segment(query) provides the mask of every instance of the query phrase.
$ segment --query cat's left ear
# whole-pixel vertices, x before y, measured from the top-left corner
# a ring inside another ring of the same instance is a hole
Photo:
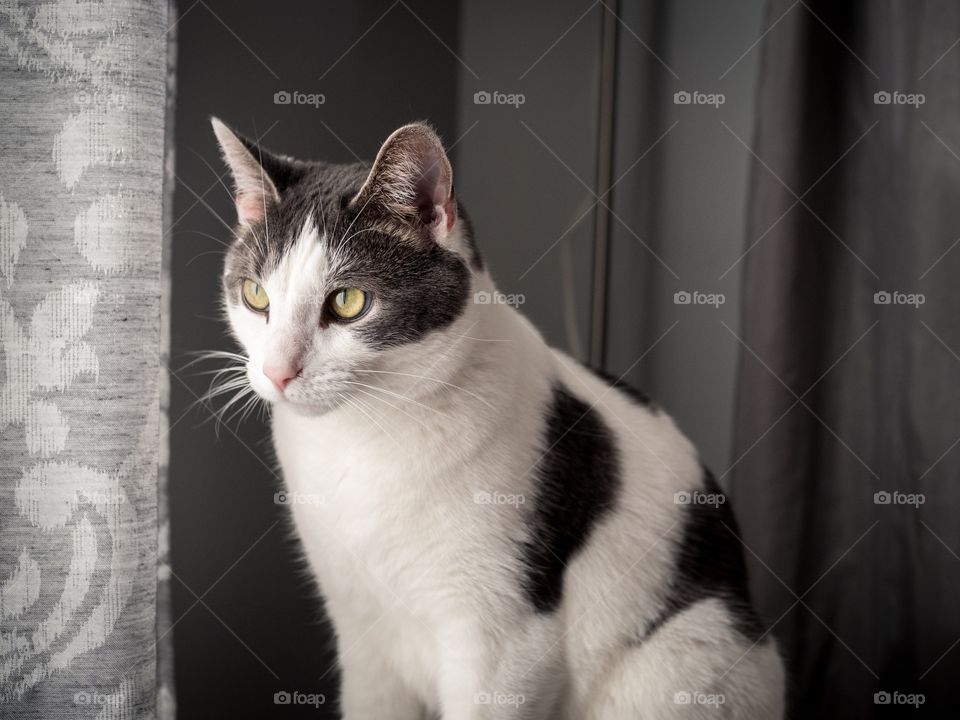
[[[441,243],[449,237],[457,222],[457,204],[454,196],[452,168],[441,141],[432,128],[421,122],[398,128],[384,143],[363,186],[351,202],[352,207],[360,208],[372,200],[421,234]]]

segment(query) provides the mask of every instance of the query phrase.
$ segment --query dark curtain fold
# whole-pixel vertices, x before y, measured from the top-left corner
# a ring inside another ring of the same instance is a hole
[[[792,717],[864,718],[904,712],[904,705],[923,703],[916,717],[954,717],[960,703],[954,684],[960,672],[960,482],[960,103],[960,6],[953,2],[808,2],[770,1],[763,52],[746,246],[743,306],[743,358],[740,371],[732,490],[750,557],[755,598],[786,655],[791,676]]]

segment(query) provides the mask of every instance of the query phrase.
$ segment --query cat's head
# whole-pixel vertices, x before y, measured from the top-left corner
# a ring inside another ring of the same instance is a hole
[[[247,379],[255,392],[269,403],[283,403],[308,414],[324,413],[353,396],[392,384],[388,381],[425,375],[443,382],[445,346],[471,302],[474,280],[483,265],[473,243],[467,219],[455,198],[451,165],[436,133],[426,124],[410,124],[395,131],[384,143],[373,163],[343,165],[301,161],[272,153],[213,119],[213,128],[234,180],[237,226],[225,260],[223,280],[224,303],[233,333],[245,351]]]

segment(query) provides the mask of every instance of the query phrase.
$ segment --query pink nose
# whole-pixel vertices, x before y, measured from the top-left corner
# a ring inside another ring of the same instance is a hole
[[[294,379],[299,373],[301,368],[291,363],[285,362],[268,362],[264,366],[263,371],[267,378],[269,378],[276,388],[282,393],[293,378]]]

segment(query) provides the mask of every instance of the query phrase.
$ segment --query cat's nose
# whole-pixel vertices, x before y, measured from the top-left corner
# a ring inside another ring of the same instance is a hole
[[[300,372],[301,368],[292,363],[283,361],[275,362],[268,361],[264,364],[263,371],[265,375],[282,394],[286,387]]]

